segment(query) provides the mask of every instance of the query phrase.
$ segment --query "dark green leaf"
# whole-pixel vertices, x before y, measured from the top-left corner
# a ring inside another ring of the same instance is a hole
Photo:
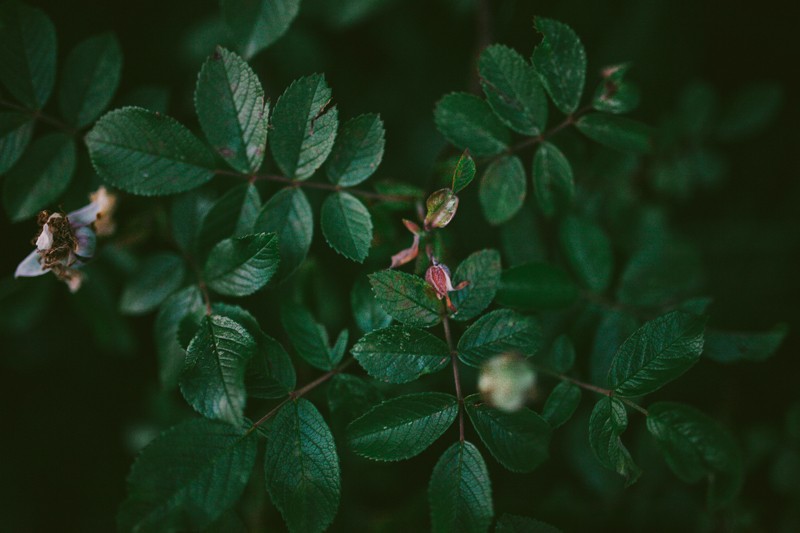
[[[177,386],[179,376],[184,366],[186,351],[178,339],[178,333],[181,322],[186,318],[195,323],[199,323],[203,315],[205,308],[200,291],[196,286],[191,286],[175,293],[164,301],[160,308],[155,321],[154,333],[159,365],[159,379],[162,386],[166,389],[171,389]]]
[[[347,426],[347,440],[352,450],[358,454],[374,460],[395,461],[411,458],[422,452],[441,436],[454,421],[458,412],[457,398],[443,393],[430,392],[406,395],[388,400],[374,407]]]
[[[532,174],[533,186],[536,197],[537,203],[543,214],[548,217],[552,216],[556,211],[557,205],[570,203],[575,193],[573,173],[570,163],[559,149],[553,144],[546,142],[542,142],[536,152],[533,161]]]
[[[134,194],[150,196],[174,194],[195,188],[210,180],[214,175],[214,158],[201,141],[173,118],[132,106],[106,113],[95,125],[85,138],[94,166],[101,178],[115,187]]]
[[[467,149],[473,154],[478,157],[497,155],[508,147],[510,140],[509,132],[492,112],[488,104],[477,96],[465,93],[452,93],[445,96],[437,103],[434,116],[438,130],[450,143],[461,149]]]
[[[395,319],[408,325],[422,327],[430,327],[439,323],[442,304],[437,298],[434,289],[421,278],[402,272],[394,270],[384,270],[369,275],[370,282],[373,288],[376,298],[385,311]]]
[[[498,462],[508,469],[515,472],[531,472],[548,458],[551,429],[547,422],[533,411],[525,407],[510,413],[497,410],[480,401],[480,396],[473,395],[465,399],[467,413],[481,439]]]
[[[36,140],[6,176],[3,186],[3,202],[6,212],[13,221],[19,221],[36,215],[40,210],[50,206],[67,190],[75,169],[77,156],[75,144],[72,138],[62,133],[51,133]]]
[[[622,151],[643,154],[649,153],[652,149],[652,132],[650,127],[636,121],[623,117],[599,113],[591,113],[580,118],[575,124],[578,130],[589,138],[602,145]]]
[[[480,56],[478,66],[482,86],[487,102],[499,119],[511,129],[524,135],[533,136],[542,133],[547,121],[547,99],[534,69],[514,49],[501,45],[493,45],[484,49]]]
[[[298,354],[311,365],[322,370],[332,370],[342,357],[336,355],[331,348],[328,334],[324,326],[318,323],[306,308],[292,303],[285,303],[281,309],[281,321],[288,335]]]
[[[266,486],[272,501],[281,513],[290,532],[321,532],[330,525],[338,509],[340,497],[340,467],[333,437],[328,426],[313,404],[304,399],[299,399],[284,406],[277,414],[269,429],[265,455],[265,468]]]
[[[346,192],[338,192],[328,196],[323,204],[321,212],[321,228],[328,244],[336,251],[347,258],[362,263],[368,254],[372,239],[372,221],[368,210],[358,199]]]
[[[761,362],[772,356],[782,343],[788,331],[787,324],[778,324],[768,332],[730,332],[715,330],[710,330],[706,332],[703,355],[715,361],[722,363],[729,363],[743,361],[752,361]]]
[[[315,74],[294,81],[277,101],[272,116],[271,122],[273,129],[270,145],[275,162],[286,177],[301,180],[307,179],[324,163],[333,148],[338,122],[338,116],[336,107],[328,109],[331,98],[331,91],[322,75]]]
[[[457,442],[445,451],[434,468],[428,490],[428,495],[431,512],[432,533],[484,533],[488,531],[494,513],[493,508],[490,479],[486,465],[477,448],[469,442]]]
[[[246,394],[244,378],[247,364],[255,352],[256,346],[255,341],[245,328],[237,322],[225,316],[211,315],[204,318],[197,333],[188,346],[185,366],[180,378],[180,389],[187,401],[203,416],[236,424],[241,422],[246,399]]]
[[[170,211],[170,219],[172,236],[179,248],[185,253],[194,254],[196,250],[196,245],[199,232],[202,226],[202,222],[214,204],[214,198],[204,191],[196,190],[176,196],[172,203]]]
[[[195,107],[203,132],[214,150],[235,169],[243,173],[256,172],[260,168],[266,147],[269,106],[264,97],[264,92],[257,76],[242,58],[218,45],[214,54],[206,60],[198,76],[194,98]]]
[[[474,252],[457,267],[453,279],[453,284],[457,285],[464,281],[469,281],[469,285],[460,290],[450,293],[450,297],[457,310],[453,315],[453,319],[464,321],[477,317],[481,313],[490,305],[496,293],[500,281],[501,269],[500,255],[496,250],[488,249]]]
[[[503,309],[491,312],[481,317],[466,330],[458,342],[458,354],[461,361],[470,366],[478,367],[494,356],[510,352],[514,352],[525,357],[533,355],[539,348],[541,336],[540,326],[535,318],[521,315],[511,310]]]
[[[156,309],[167,297],[181,286],[186,270],[183,259],[175,253],[169,252],[161,252],[145,258],[126,283],[120,298],[120,309],[123,313],[132,314],[144,314]]]
[[[245,58],[250,58],[280,38],[287,30],[299,11],[301,0],[221,0],[221,6],[222,16],[237,46],[242,52]]]
[[[417,201],[424,199],[425,191],[417,185],[401,182],[386,180],[374,183],[376,191],[381,194],[395,198],[382,202],[381,207],[386,210],[399,211],[403,211],[414,207]]]
[[[558,384],[549,395],[542,411],[542,416],[553,429],[560,427],[570,419],[579,405],[581,397],[581,389],[573,384],[565,381]]]
[[[249,183],[237,186],[229,190],[218,200],[214,204],[203,218],[197,238],[196,249],[200,257],[205,257],[214,245],[226,238],[233,237],[240,237],[253,232],[253,227],[261,209],[261,201],[258,191],[254,185]]]
[[[23,153],[29,144],[32,135],[34,122],[31,117],[23,113],[11,112],[0,113],[0,176],[11,168]]]
[[[588,219],[569,216],[562,221],[559,235],[562,251],[571,269],[584,285],[590,290],[596,292],[603,292],[609,286],[613,272],[613,252],[610,241],[604,230]]]
[[[356,359],[371,377],[391,383],[403,383],[415,380],[422,375],[435,372],[445,367],[449,361],[449,349],[443,341],[423,330],[407,326],[390,326],[367,334],[359,340],[351,350]]]
[[[595,332],[590,359],[590,370],[591,382],[602,387],[608,387],[608,374],[614,357],[618,349],[622,344],[639,326],[639,322],[631,315],[615,309],[607,309],[602,312],[602,317]]]
[[[278,253],[277,239],[274,233],[258,233],[239,237],[226,239],[217,244],[211,251],[204,267],[204,273],[206,281],[209,287],[220,294],[228,296],[248,296],[263,287],[277,270],[279,258]]]
[[[528,310],[544,310],[565,308],[571,305],[577,298],[579,294],[578,288],[566,273],[556,266],[545,263],[528,263],[503,271],[501,279],[500,287],[497,293],[497,302],[503,305]]]
[[[109,32],[89,38],[78,44],[70,53],[66,59],[58,93],[60,109],[67,122],[78,128],[88,125],[104,111],[111,101],[117,89],[120,80],[122,67],[122,53],[117,37]]]
[[[476,165],[468,150],[465,150],[458,160],[454,169],[452,178],[451,189],[454,193],[458,193],[469,185],[474,178],[476,171]]]
[[[255,434],[246,434],[244,430],[227,424],[201,419],[193,419],[167,430],[146,447],[134,462],[128,477],[128,497],[123,503],[118,516],[119,527],[123,531],[152,532],[172,530],[199,530],[211,524],[238,500],[246,486],[256,460],[257,439]]]
[[[386,327],[391,323],[392,319],[383,309],[378,302],[370,287],[369,283],[365,277],[359,277],[354,285],[350,295],[350,299],[353,316],[357,325],[363,332],[368,333],[372,331]]]
[[[544,87],[558,109],[564,113],[569,114],[575,111],[579,105],[584,87],[587,64],[586,53],[580,40],[573,30],[565,24],[551,19],[537,17],[534,21],[534,26],[543,36],[542,42],[535,48],[532,58],[533,65],[541,80]]]
[[[625,80],[625,75],[630,67],[629,63],[603,68],[604,80],[597,86],[591,106],[598,111],[617,114],[623,114],[631,111],[638,106],[640,98],[639,89],[633,84]]]
[[[742,141],[761,133],[778,115],[784,102],[785,96],[783,86],[775,82],[757,82],[748,85],[739,90],[725,108],[716,127],[717,138],[726,142]]]
[[[491,163],[487,168],[480,182],[479,197],[482,209],[487,221],[493,225],[498,225],[510,220],[522,206],[526,195],[526,179],[523,164],[517,156],[505,156]]]
[[[311,207],[304,192],[299,188],[287,187],[272,196],[263,207],[254,224],[254,231],[272,232],[278,236],[278,241],[280,260],[279,276],[284,279],[300,265],[307,255],[313,237],[313,216]]]
[[[348,423],[367,412],[370,408],[381,402],[383,398],[380,392],[374,385],[374,381],[347,373],[341,373],[335,375],[331,380],[327,390],[328,405],[332,415],[340,417],[344,422]]]
[[[342,127],[338,135],[326,167],[327,175],[332,183],[345,187],[357,185],[371,176],[380,164],[383,156],[384,146],[384,129],[383,122],[377,114],[367,114],[349,120]]]
[[[495,533],[561,533],[561,530],[549,524],[531,518],[509,514],[504,514],[499,519],[496,526]]]
[[[576,355],[574,347],[568,335],[562,334],[555,339],[545,360],[545,362],[549,368],[558,373],[565,373],[573,367]]]
[[[21,2],[7,1],[0,5],[0,81],[12,95],[30,109],[42,109],[52,92],[55,77],[57,48],[55,28],[50,20],[44,13]]]
[[[626,479],[626,487],[632,484],[641,476],[641,471],[635,463],[620,438],[627,426],[627,415],[624,404],[615,398],[611,397],[603,397],[594,407],[589,422],[589,437],[591,446],[598,460],[604,467],[616,472]]]
[[[620,396],[639,396],[656,390],[684,373],[699,360],[703,347],[703,334],[707,318],[679,311],[674,311],[647,322],[634,332],[621,346],[613,359],[609,373],[609,384]]]

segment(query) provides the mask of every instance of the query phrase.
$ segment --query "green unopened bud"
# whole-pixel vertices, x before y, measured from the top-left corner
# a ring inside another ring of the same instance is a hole
[[[484,401],[499,410],[510,412],[518,410],[523,407],[527,400],[531,397],[536,381],[536,376],[532,367],[521,357],[510,354],[493,357],[482,366],[478,384],[480,392]]]
[[[459,200],[453,191],[447,187],[434,192],[429,196],[426,202],[427,212],[424,223],[426,229],[437,228],[443,228],[450,222],[455,215],[458,206]]]

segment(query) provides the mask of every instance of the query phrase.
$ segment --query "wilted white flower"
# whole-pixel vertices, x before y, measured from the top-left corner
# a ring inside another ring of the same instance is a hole
[[[495,357],[486,362],[481,369],[478,385],[479,390],[483,398],[487,403],[500,410],[509,412],[518,410],[522,408],[533,392],[536,381],[536,376],[532,367],[521,357],[511,354],[503,354]]]

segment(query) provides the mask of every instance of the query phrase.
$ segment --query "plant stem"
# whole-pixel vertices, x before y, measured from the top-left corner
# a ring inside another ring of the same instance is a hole
[[[569,382],[581,388],[610,397],[615,397],[630,407],[647,416],[648,412],[647,410],[631,400],[621,397],[615,395],[613,390],[604,388],[578,380],[567,375],[541,368],[537,368],[537,370],[555,377],[563,381]]]
[[[13,110],[29,115],[32,119],[41,121],[57,128],[74,137],[78,136],[79,130],[74,128],[53,117],[43,113],[39,110],[31,110],[27,108],[2,99],[0,99],[0,105]]]
[[[546,140],[561,131],[576,123],[578,119],[592,109],[592,105],[587,105],[570,114],[559,124],[537,136],[525,139],[513,145],[503,152],[503,155],[511,154],[528,147],[536,145]]]
[[[458,359],[450,328],[449,319],[446,310],[442,315],[442,321],[444,332],[450,355],[452,366],[456,393],[458,404],[459,432],[459,438],[461,442],[465,441],[464,405],[464,401],[461,386]]]

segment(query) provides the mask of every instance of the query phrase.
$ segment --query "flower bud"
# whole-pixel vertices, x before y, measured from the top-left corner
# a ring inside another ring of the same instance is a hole
[[[458,206],[459,200],[450,188],[445,188],[434,192],[429,196],[426,202],[427,212],[424,223],[426,229],[437,228],[443,228],[450,222],[455,215]]]
[[[482,366],[478,383],[478,387],[484,401],[494,407],[502,411],[511,412],[518,410],[523,407],[527,399],[531,397],[536,381],[536,376],[532,367],[521,357],[511,354],[504,354],[492,358]]]

